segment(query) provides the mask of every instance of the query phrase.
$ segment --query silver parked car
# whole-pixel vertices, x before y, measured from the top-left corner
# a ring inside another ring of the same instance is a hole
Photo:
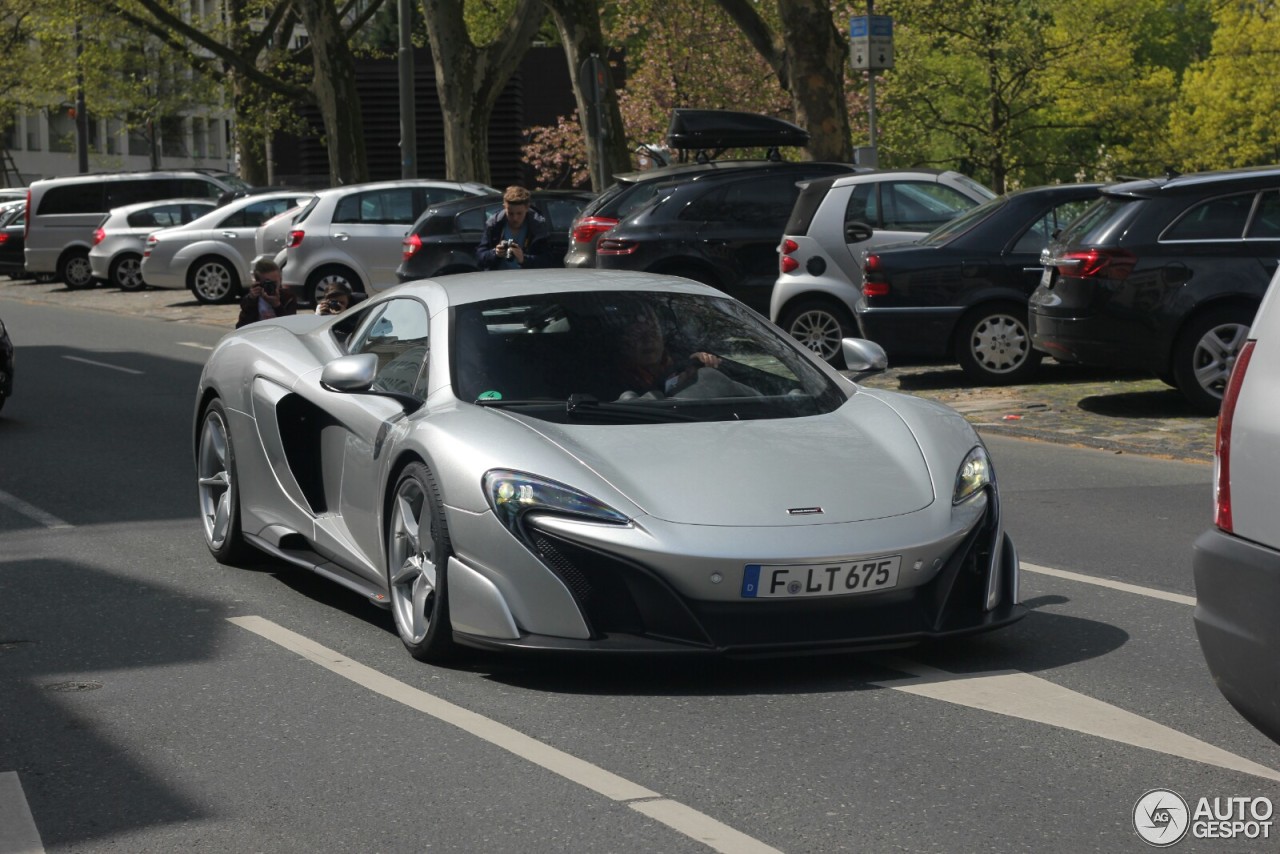
[[[1202,651],[1219,690],[1253,726],[1280,743],[1280,621],[1275,617],[1280,606],[1280,505],[1276,501],[1276,484],[1280,482],[1280,368],[1280,274],[1275,273],[1251,327],[1236,356],[1219,413],[1215,465],[1215,525],[1196,539],[1193,561],[1196,594],[1195,625]]]
[[[306,191],[281,191],[251,195],[236,199],[185,225],[154,232],[147,238],[141,270],[144,281],[153,288],[190,289],[198,301],[207,304],[229,302],[237,298],[249,276],[255,249],[255,237],[258,227],[270,218],[311,198],[313,194]]]
[[[863,278],[861,259],[863,252],[874,247],[918,239],[963,212],[996,196],[987,188],[958,172],[921,169],[874,171],[807,182],[796,201],[779,247],[779,272],[770,297],[770,318],[795,338],[833,364],[839,364],[841,339],[857,334],[854,307],[860,295]]]
[[[403,644],[416,658],[438,661],[460,645],[490,649],[704,652],[823,649],[904,644],[992,629],[1020,618],[1017,553],[1003,526],[994,473],[983,444],[964,417],[939,404],[899,393],[869,389],[846,379],[735,299],[690,280],[648,274],[558,269],[480,273],[407,283],[331,318],[303,315],[260,321],[225,336],[207,361],[197,389],[193,437],[200,511],[207,546],[220,563],[240,562],[250,546],[328,577],[390,609]],[[871,342],[849,340],[845,357],[854,370],[883,370],[884,352]]]
[[[314,201],[300,214],[288,236],[283,266],[283,284],[294,291],[303,303],[314,302],[330,283],[343,282],[356,292],[372,293],[398,284],[396,270],[402,259],[402,243],[415,221],[431,205],[469,195],[485,195],[499,192],[486,185],[432,180],[404,180],[344,186],[319,191]]]
[[[147,237],[158,230],[186,224],[215,209],[217,205],[213,199],[173,199],[157,202],[146,202],[113,209],[103,219],[94,232],[93,243],[88,256],[93,278],[126,291],[140,290],[145,284],[141,272],[141,265]]]

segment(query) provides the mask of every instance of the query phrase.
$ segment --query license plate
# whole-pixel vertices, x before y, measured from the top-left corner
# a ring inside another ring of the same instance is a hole
[[[893,555],[821,564],[789,565],[772,565],[750,564],[745,566],[741,592],[742,598],[800,598],[845,595],[894,588],[898,582],[901,555]]]

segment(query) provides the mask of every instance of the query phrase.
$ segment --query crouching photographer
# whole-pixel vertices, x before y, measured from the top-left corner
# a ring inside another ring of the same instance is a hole
[[[502,210],[497,212],[487,221],[483,237],[476,250],[477,263],[482,270],[526,269],[549,266],[552,260],[549,250],[549,224],[543,216],[530,208],[530,193],[525,187],[509,186],[504,193]]]
[[[260,256],[254,260],[251,272],[252,284],[248,292],[240,301],[240,311],[236,326],[238,328],[257,321],[275,317],[293,315],[297,312],[297,298],[281,286],[282,274],[279,266],[271,259],[265,256]]]
[[[315,314],[323,316],[343,313],[350,305],[352,300],[352,290],[345,282],[333,282],[325,288],[315,309]]]

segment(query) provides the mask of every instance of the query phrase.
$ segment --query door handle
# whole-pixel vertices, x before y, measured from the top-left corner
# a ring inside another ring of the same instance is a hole
[[[221,235],[225,238],[232,239],[238,235],[232,231],[224,231]]]
[[[1032,273],[1043,273],[1045,267],[1041,266],[1032,266],[1028,267],[1023,267],[1022,270],[1023,272]]]
[[[350,235],[342,232],[333,233],[333,237],[338,240],[344,241],[348,240]]]

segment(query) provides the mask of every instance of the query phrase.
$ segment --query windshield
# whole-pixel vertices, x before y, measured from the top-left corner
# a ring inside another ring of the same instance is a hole
[[[847,398],[787,337],[737,301],[728,298],[654,292],[595,291],[506,298],[454,308],[451,327],[453,388],[457,398],[556,422],[623,423],[687,420],[713,421],[799,417],[832,411]]]
[[[941,245],[968,231],[972,227],[983,221],[997,210],[1007,204],[1007,196],[1001,196],[989,200],[969,210],[937,228],[918,241],[921,245]]]

